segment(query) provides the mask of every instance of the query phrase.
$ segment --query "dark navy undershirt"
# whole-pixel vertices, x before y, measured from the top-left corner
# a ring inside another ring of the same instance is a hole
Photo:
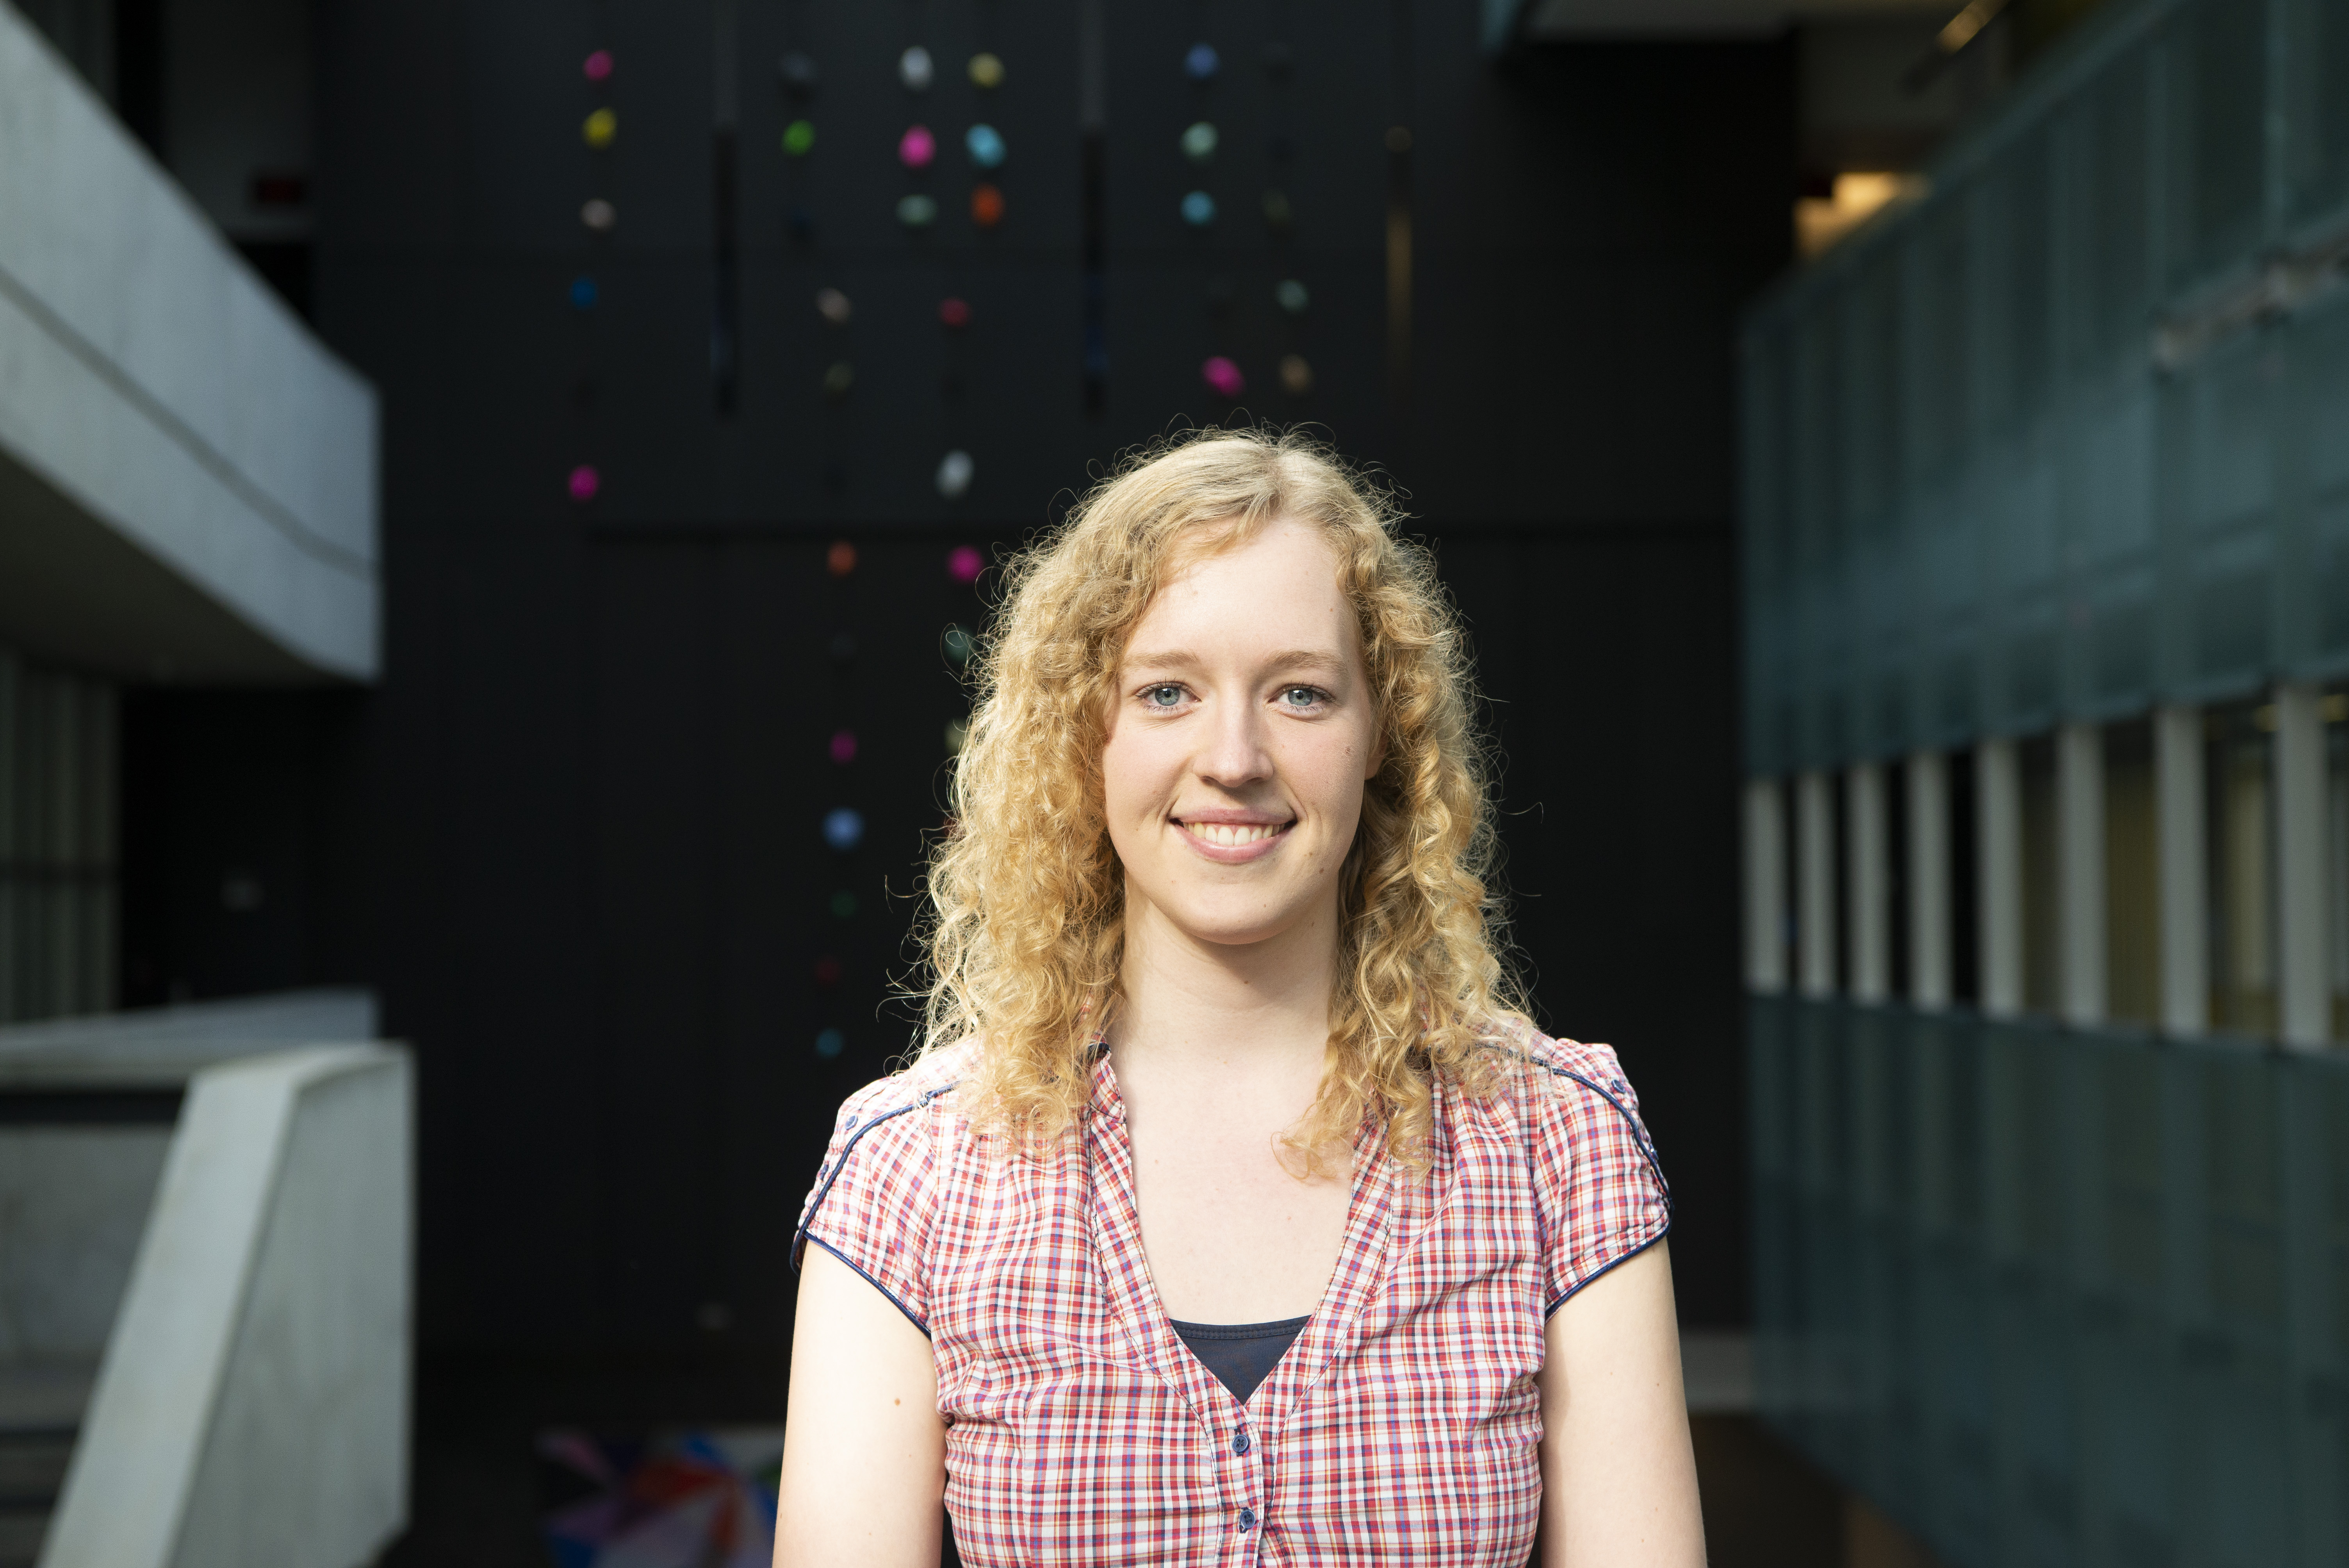
[[[1169,1320],[1190,1351],[1243,1405],[1309,1323],[1310,1315],[1277,1322],[1233,1325],[1207,1325]]]

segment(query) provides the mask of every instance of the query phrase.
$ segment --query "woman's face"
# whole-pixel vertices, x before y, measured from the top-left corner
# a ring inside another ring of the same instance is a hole
[[[1121,665],[1102,761],[1109,833],[1127,875],[1128,920],[1158,916],[1192,939],[1222,944],[1257,944],[1283,934],[1319,913],[1333,932],[1337,878],[1358,826],[1365,781],[1378,768],[1378,727],[1352,612],[1338,584],[1336,556],[1316,529],[1286,520],[1268,525],[1246,545],[1201,558],[1163,589],[1133,631]]]

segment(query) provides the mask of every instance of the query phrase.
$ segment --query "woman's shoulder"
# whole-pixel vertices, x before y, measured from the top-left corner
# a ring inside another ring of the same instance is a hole
[[[843,1100],[835,1127],[835,1140],[886,1138],[895,1140],[934,1138],[960,1119],[954,1091],[971,1076],[976,1056],[967,1043],[926,1052],[903,1068],[864,1086]]]
[[[1653,1144],[1640,1111],[1639,1099],[1611,1045],[1548,1036],[1521,1019],[1493,1026],[1480,1049],[1486,1052],[1485,1094],[1464,1096],[1463,1114],[1507,1124],[1507,1136],[1530,1138],[1537,1145],[1557,1143],[1622,1143],[1622,1152],[1654,1161]]]
[[[928,1052],[898,1071],[875,1080],[848,1097],[840,1109],[825,1154],[802,1212],[797,1232],[802,1238],[812,1234],[877,1280],[884,1272],[882,1258],[924,1228],[952,1148],[960,1132],[952,1090],[968,1074],[969,1057],[957,1047]],[[900,1291],[891,1291],[903,1306],[908,1298]]]
[[[1487,1033],[1479,1048],[1498,1058],[1497,1080],[1520,1091],[1582,1093],[1610,1101],[1636,1117],[1638,1101],[1612,1046],[1548,1036],[1521,1019],[1496,1024]]]

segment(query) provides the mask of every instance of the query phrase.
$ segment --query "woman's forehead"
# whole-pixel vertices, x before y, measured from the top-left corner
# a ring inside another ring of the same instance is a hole
[[[1359,640],[1354,615],[1340,583],[1337,555],[1320,529],[1281,520],[1255,531],[1246,542],[1197,557],[1168,578],[1137,623],[1123,655],[1125,664],[1206,664],[1221,655],[1246,655],[1252,664],[1268,661],[1345,666],[1358,656]]]

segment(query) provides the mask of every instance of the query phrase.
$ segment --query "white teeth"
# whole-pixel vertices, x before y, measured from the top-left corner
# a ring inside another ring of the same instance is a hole
[[[1243,824],[1185,823],[1189,830],[1205,841],[1225,847],[1237,847],[1254,843],[1276,835],[1280,830],[1276,825]]]

